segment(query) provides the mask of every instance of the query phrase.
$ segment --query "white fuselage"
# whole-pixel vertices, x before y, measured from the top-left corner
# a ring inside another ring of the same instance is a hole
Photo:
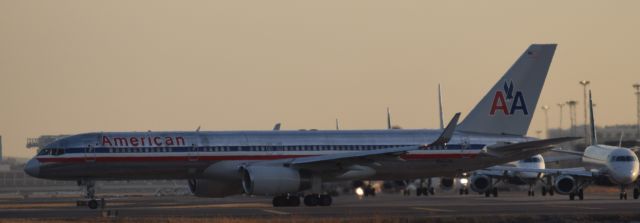
[[[515,167],[521,168],[532,169],[545,169],[545,164],[543,156],[538,154],[529,158],[512,162],[508,163],[511,165]],[[516,172],[514,175],[524,181],[531,182],[535,182],[542,177],[543,177],[543,174],[541,174],[534,172]]]
[[[92,179],[110,180],[127,179],[186,179],[207,177],[204,170],[215,164],[222,162],[237,164],[283,159],[389,148],[412,145],[422,145],[432,142],[441,132],[437,130],[346,130],[344,131],[256,131],[212,132],[131,132],[109,133],[89,133],[72,136],[56,141],[45,148],[27,164],[25,171],[34,177],[69,180]],[[385,160],[371,166],[376,172],[367,179],[410,179],[441,176],[453,176],[462,173],[528,157],[535,154],[525,152],[507,157],[496,157],[482,154],[487,145],[508,142],[519,142],[531,140],[527,137],[463,133],[456,132],[446,148],[432,148],[412,151],[396,159]]]
[[[629,184],[633,182],[637,179],[639,171],[639,162],[636,154],[632,151],[626,148],[603,145],[591,145],[585,149],[582,159],[586,169],[588,168],[600,174],[604,174],[608,175],[611,181],[617,184]]]

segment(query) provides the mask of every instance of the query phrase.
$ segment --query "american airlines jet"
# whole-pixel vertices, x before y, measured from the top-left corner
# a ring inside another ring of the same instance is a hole
[[[332,204],[332,198],[322,191],[322,182],[354,180],[381,180],[410,179],[441,176],[455,176],[461,173],[522,159],[548,150],[555,144],[572,140],[577,138],[560,138],[540,140],[524,136],[527,131],[556,48],[556,44],[534,44],[527,48],[515,63],[481,100],[458,126],[456,115],[445,130],[356,130],[324,131],[246,131],[144,132],[100,132],[80,134],[67,137],[49,144],[27,163],[24,171],[33,177],[61,180],[74,180],[86,186],[89,207],[93,209],[99,206],[94,194],[94,182],[101,180],[178,179],[188,180],[190,188],[197,197],[221,197],[238,194],[274,196],[273,206],[300,206],[300,195],[304,194],[304,204],[308,206],[327,206]],[[468,78],[479,78],[475,73]]]

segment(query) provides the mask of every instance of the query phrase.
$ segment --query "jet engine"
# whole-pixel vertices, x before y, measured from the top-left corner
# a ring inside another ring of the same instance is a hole
[[[241,181],[217,181],[205,179],[191,179],[187,181],[190,190],[195,196],[200,197],[223,197],[236,194],[241,194],[242,190]]]
[[[470,186],[471,188],[474,192],[483,193],[487,191],[491,188],[493,182],[492,181],[491,177],[490,177],[486,175],[475,175],[470,178]]]
[[[570,193],[574,191],[576,188],[577,184],[576,180],[572,177],[568,175],[562,175],[558,177],[557,178],[554,183],[554,188],[557,193],[565,195]]]
[[[256,195],[276,195],[288,193],[293,193],[309,189],[311,188],[312,175],[309,172],[280,166],[249,166],[241,168],[242,176],[242,187],[247,194]]]
[[[444,191],[449,191],[453,189],[457,186],[455,178],[440,178],[439,188]]]

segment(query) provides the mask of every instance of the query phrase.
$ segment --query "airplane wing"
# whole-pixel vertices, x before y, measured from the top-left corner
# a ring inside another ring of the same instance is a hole
[[[437,139],[432,144],[422,145],[399,147],[382,149],[376,150],[352,152],[348,153],[332,154],[316,156],[297,158],[292,159],[284,165],[297,166],[327,162],[335,163],[336,162],[353,161],[355,162],[363,160],[370,161],[380,158],[395,158],[400,159],[399,156],[405,154],[406,152],[432,146],[443,145],[447,143],[451,139],[458,121],[460,113],[456,113],[448,125]]]
[[[555,138],[540,140],[516,143],[504,143],[492,145],[486,148],[486,154],[499,157],[509,155],[515,153],[520,153],[530,151],[534,152],[539,150],[542,151],[550,149],[554,145],[579,139],[582,139],[579,137],[558,137],[560,138]]]
[[[561,155],[549,156],[545,156],[544,159],[545,163],[555,163],[563,161],[576,160],[578,161],[582,159],[582,156],[571,154],[569,155]]]
[[[584,153],[583,152],[575,151],[566,150],[560,149],[552,149],[551,151],[555,152],[568,154],[578,156],[583,156]]]
[[[589,171],[582,167],[578,168],[568,168],[552,169],[544,168],[546,169],[530,168],[513,167],[505,166],[496,166],[490,167],[483,171],[487,171],[486,174],[490,174],[493,172],[503,173],[506,172],[524,172],[541,173],[558,176],[559,175],[568,175],[582,177],[592,177],[596,175],[596,173]]]

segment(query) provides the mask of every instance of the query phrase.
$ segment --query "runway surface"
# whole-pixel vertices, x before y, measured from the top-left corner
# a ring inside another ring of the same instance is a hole
[[[334,198],[334,204],[329,207],[271,207],[271,198],[260,198],[239,196],[219,199],[184,196],[170,197],[133,197],[107,198],[108,205],[103,209],[91,210],[86,207],[75,207],[76,198],[0,198],[0,219],[24,218],[47,219],[89,218],[100,217],[107,211],[118,212],[118,217],[139,218],[195,217],[262,218],[278,217],[345,218],[407,217],[412,218],[465,217],[519,216],[588,215],[621,215],[634,216],[640,213],[640,200],[619,200],[617,193],[588,194],[583,201],[577,200],[571,201],[565,195],[527,197],[524,192],[502,192],[498,198],[476,195],[436,194],[435,196],[423,197],[395,195],[386,194],[360,199],[352,195],[345,195]]]

